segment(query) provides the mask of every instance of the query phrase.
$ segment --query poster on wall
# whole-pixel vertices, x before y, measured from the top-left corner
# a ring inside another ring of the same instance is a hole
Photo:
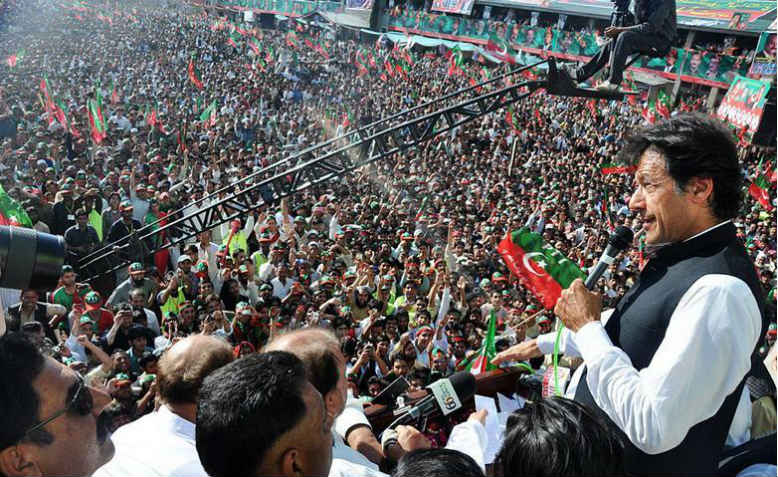
[[[454,13],[466,15],[470,15],[472,11],[474,3],[474,0],[433,0],[432,6],[431,10],[449,13]]]
[[[775,32],[764,32],[760,35],[753,62],[749,71],[749,76],[756,78],[767,76],[772,76],[776,75],[776,48],[777,50],[776,39],[777,36]]]
[[[727,122],[733,126],[743,141],[750,142],[757,130],[763,113],[769,86],[769,82],[744,77],[738,75],[732,83],[727,93],[723,99],[717,111],[717,117]]]

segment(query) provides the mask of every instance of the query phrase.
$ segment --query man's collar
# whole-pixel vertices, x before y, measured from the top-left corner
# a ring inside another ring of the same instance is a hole
[[[696,254],[703,250],[721,246],[731,242],[736,236],[736,231],[734,226],[730,220],[726,220],[707,229],[681,242],[670,244],[657,250],[656,255],[659,258],[671,260],[678,259],[682,259]]]

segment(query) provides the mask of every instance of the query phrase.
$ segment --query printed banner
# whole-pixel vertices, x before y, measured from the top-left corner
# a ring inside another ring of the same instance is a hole
[[[521,50],[534,55],[549,54],[567,59],[584,60],[595,55],[606,39],[595,32],[562,30],[552,27],[539,27],[494,21],[434,14],[402,8],[398,6],[390,11],[389,28],[396,31],[415,33],[453,40],[484,44],[495,38],[505,42],[512,50]],[[738,75],[745,76],[748,71],[747,57],[718,54],[705,51],[673,48],[665,58],[640,57],[632,67],[651,70],[668,79],[675,79],[681,67],[682,81],[726,88]]]
[[[756,51],[754,60],[749,71],[749,76],[756,78],[764,76],[772,76],[776,75],[776,38],[777,36],[775,32],[763,32],[760,36]]]
[[[769,82],[738,76],[733,82],[721,103],[717,111],[718,118],[728,122],[734,127],[742,141],[750,142],[758,127],[764,108],[769,87]]]
[[[474,0],[433,0],[431,10],[449,13],[453,13],[466,15],[470,15],[474,4]]]

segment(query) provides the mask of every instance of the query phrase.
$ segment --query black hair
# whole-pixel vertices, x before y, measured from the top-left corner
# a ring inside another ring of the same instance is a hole
[[[508,417],[503,445],[496,459],[503,476],[531,475],[540,477],[564,475],[569,477],[603,475],[615,476],[625,475],[623,442],[613,425],[600,418],[590,409],[575,401],[556,396],[528,403]]]
[[[710,203],[712,213],[719,219],[723,220],[733,218],[738,214],[742,201],[741,187],[743,180],[739,165],[736,145],[731,132],[721,122],[706,115],[694,113],[676,115],[672,118],[633,132],[626,140],[625,145],[619,155],[620,160],[635,165],[646,150],[653,149],[661,153],[665,160],[668,173],[682,190],[693,177],[713,178],[713,191]]]
[[[201,463],[211,477],[245,476],[254,474],[268,451],[281,436],[296,426],[306,414],[306,406],[301,395],[307,382],[304,366],[301,360],[292,354],[280,350],[265,353],[248,355],[218,369],[205,379],[199,394],[196,423],[196,446]]]
[[[40,406],[40,399],[32,383],[43,370],[45,363],[45,358],[34,343],[21,333],[9,333],[0,338],[0,374],[2,381],[0,388],[0,449],[5,449],[17,443],[26,437],[29,441],[43,445],[52,443],[54,439],[44,428],[25,435],[25,431],[33,426],[39,421],[38,410]]]
[[[422,475],[426,477],[447,477],[451,476],[464,477],[484,477],[484,473],[473,458],[457,450],[440,448],[436,449],[418,449],[407,453],[401,458],[391,477],[409,477]]]

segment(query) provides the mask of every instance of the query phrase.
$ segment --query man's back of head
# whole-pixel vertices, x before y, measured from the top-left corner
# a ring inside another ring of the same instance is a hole
[[[414,477],[418,476],[433,477],[446,477],[450,476],[465,477],[483,477],[484,473],[473,458],[457,450],[441,448],[434,449],[420,449],[409,452],[401,458],[391,477]]]
[[[623,444],[616,430],[580,403],[560,397],[552,397],[528,404],[508,417],[503,446],[498,455],[497,462],[503,476],[531,475],[540,477],[564,475],[570,477],[601,475],[617,476],[624,475]]]
[[[196,447],[204,468],[211,477],[266,475],[328,475],[332,455],[331,433],[321,396],[307,379],[303,364],[297,357],[287,352],[275,351],[266,353],[249,355],[224,366],[206,378],[200,391],[196,425]]]
[[[193,335],[176,343],[161,356],[158,365],[158,387],[161,400],[172,407],[177,405],[196,404],[199,390],[203,381],[210,373],[232,361],[234,357],[232,350],[228,344],[219,338],[203,335]]]
[[[308,379],[324,398],[328,408],[335,418],[342,411],[346,397],[345,381],[343,377],[345,362],[339,347],[338,341],[334,334],[321,328],[310,328],[286,333],[275,339],[265,347],[263,351],[284,351],[294,354],[303,362]]]

